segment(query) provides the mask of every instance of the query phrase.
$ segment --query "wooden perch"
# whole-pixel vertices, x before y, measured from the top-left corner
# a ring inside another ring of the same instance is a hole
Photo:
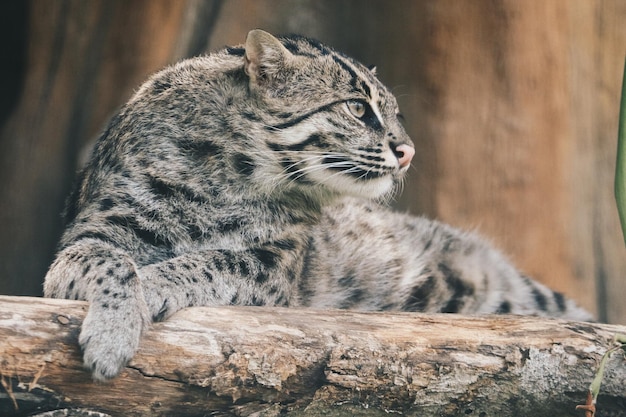
[[[261,416],[382,415],[503,417],[510,416],[582,416],[574,407],[583,403],[600,359],[616,333],[626,333],[626,326],[582,323],[524,317],[400,314],[249,307],[189,308],[145,332],[138,354],[118,378],[108,383],[95,383],[82,367],[77,338],[88,305],[84,302],[37,298],[0,296],[0,416],[24,416],[61,408],[85,408],[116,416]],[[598,403],[599,415],[626,416],[626,362],[621,355],[613,355],[606,371]]]

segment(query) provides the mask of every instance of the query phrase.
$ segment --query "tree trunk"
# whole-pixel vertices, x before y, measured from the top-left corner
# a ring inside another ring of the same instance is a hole
[[[21,416],[58,408],[86,408],[116,416],[215,415],[227,416],[322,415],[387,415],[391,413],[413,416],[581,416],[574,408],[583,401],[600,359],[616,333],[626,333],[625,326],[570,322],[526,317],[399,314],[269,308],[190,308],[145,332],[139,352],[118,378],[108,383],[94,383],[82,367],[77,337],[88,304],[84,302],[36,298],[0,296],[0,374],[4,390],[0,391],[0,414]],[[625,416],[626,365],[621,355],[614,355],[608,366],[598,404],[600,415]]]

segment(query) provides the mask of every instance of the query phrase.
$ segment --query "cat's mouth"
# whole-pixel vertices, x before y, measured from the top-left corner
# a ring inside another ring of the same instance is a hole
[[[343,174],[358,180],[371,180],[378,179],[385,176],[402,177],[406,172],[410,165],[415,152],[414,148],[407,144],[401,144],[397,145],[391,145],[386,152],[378,148],[373,149],[369,148],[361,148],[355,153],[350,155],[338,154],[328,154],[323,157],[320,162],[326,168],[332,171]]]
[[[393,193],[401,183],[407,171],[414,153],[413,147],[406,144],[394,146],[390,146],[386,149],[382,146],[367,148],[359,148],[350,152],[317,152],[304,154],[300,153],[291,157],[286,157],[281,160],[283,174],[290,183],[308,186],[318,184],[334,192],[344,195],[351,195],[369,198],[378,198]]]
[[[369,180],[378,178],[390,174],[390,171],[384,169],[384,165],[365,163],[357,161],[341,156],[327,156],[322,159],[321,163],[326,166],[329,170],[341,173],[349,176],[358,180]],[[384,162],[384,158],[376,157],[379,160]]]
[[[394,192],[402,181],[408,169],[412,155],[407,156],[409,163],[394,163],[380,155],[354,155],[350,157],[342,155],[327,155],[319,161],[324,170],[315,172],[318,174],[314,180],[341,194],[370,198],[378,198]]]

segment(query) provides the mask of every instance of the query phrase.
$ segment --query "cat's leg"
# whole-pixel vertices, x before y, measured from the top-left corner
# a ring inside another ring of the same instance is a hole
[[[302,262],[298,250],[285,250],[272,245],[260,248],[240,251],[222,250],[209,250],[190,253],[143,267],[139,271],[143,293],[151,316],[154,321],[162,320],[179,310],[191,306],[208,305],[212,306],[225,305],[261,305],[288,306],[298,302],[295,285]]]
[[[142,329],[150,323],[150,317],[135,264],[130,256],[118,248],[98,240],[84,239],[61,251],[50,268],[46,277],[44,287],[44,296],[49,297],[86,300],[90,302],[89,309],[81,328],[79,343],[82,349],[85,366],[91,370],[94,378],[98,380],[105,380],[116,376],[137,350]]]
[[[82,348],[86,367],[91,369],[95,380],[105,380],[115,377],[136,352],[142,330],[153,320],[161,320],[185,307],[200,305],[288,305],[296,300],[295,285],[301,262],[295,243],[283,240],[277,244],[245,251],[211,250],[190,253],[137,269],[129,257],[121,251],[100,242],[84,240],[62,251],[46,276],[45,295],[59,298],[84,299],[90,302],[88,313],[81,330],[79,341]]]

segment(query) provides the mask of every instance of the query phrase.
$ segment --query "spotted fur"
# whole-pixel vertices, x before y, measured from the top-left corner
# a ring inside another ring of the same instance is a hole
[[[45,296],[86,300],[91,303],[79,337],[86,365],[100,381],[116,376],[137,349],[143,328],[185,307],[203,305],[263,305],[459,313],[523,313],[587,319],[588,315],[562,296],[519,274],[501,255],[476,236],[425,219],[394,213],[382,205],[399,187],[415,149],[400,123],[397,101],[372,70],[318,42],[300,37],[277,38],[258,29],[249,34],[244,46],[226,48],[211,55],[187,60],[160,72],[147,81],[111,121],[94,148],[92,158],[81,174],[66,210],[67,227],[45,281]]]

